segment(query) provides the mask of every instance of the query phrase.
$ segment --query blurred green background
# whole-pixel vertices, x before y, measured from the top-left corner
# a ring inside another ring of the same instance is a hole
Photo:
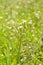
[[[0,65],[43,65],[43,0],[0,0]]]

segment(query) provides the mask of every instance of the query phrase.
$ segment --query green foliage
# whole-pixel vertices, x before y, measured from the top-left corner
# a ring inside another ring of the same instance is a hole
[[[43,65],[43,0],[39,1],[41,0],[0,0],[0,65]]]

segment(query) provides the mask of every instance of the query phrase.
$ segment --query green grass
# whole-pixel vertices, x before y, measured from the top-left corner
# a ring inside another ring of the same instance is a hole
[[[43,0],[0,0],[0,65],[43,65]]]

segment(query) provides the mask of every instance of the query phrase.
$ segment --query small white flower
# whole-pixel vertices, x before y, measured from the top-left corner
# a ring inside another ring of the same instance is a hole
[[[4,17],[0,16],[0,20],[1,19]]]
[[[17,4],[16,8],[19,9],[20,8]]]
[[[43,64],[38,64],[41,65]]]
[[[29,49],[31,49],[31,46],[29,46]]]
[[[14,36],[14,33],[11,33],[11,36]]]
[[[19,24],[23,24],[27,22],[25,19],[22,19],[22,22]]]
[[[12,11],[12,16],[16,17],[14,16],[18,15],[18,12],[16,11]]]
[[[24,13],[23,11],[22,15],[26,14]]]
[[[22,20],[24,24],[26,21],[25,19]]]
[[[33,28],[31,31],[32,32],[34,32]]]
[[[13,32],[17,32],[18,34],[18,30],[13,30]]]
[[[8,29],[12,29],[12,27],[8,27]]]
[[[39,20],[40,16],[40,11],[36,12],[34,12],[35,15]]]
[[[24,28],[23,27],[23,26],[19,26],[18,29]]]
[[[15,12],[16,15],[18,15],[18,12]]]
[[[2,53],[1,56],[4,56]]]
[[[23,57],[21,60],[22,61],[24,61]]]
[[[35,29],[34,25],[32,28]]]
[[[28,0],[27,3],[30,3],[30,0]]]
[[[25,52],[24,48],[22,51],[23,52]]]
[[[4,13],[7,15],[8,13],[9,12]]]
[[[27,48],[27,46],[24,46],[24,48]]]
[[[43,26],[43,24],[40,25]]]
[[[24,59],[25,60],[28,58],[25,56]]]
[[[32,24],[32,20],[31,20],[27,23]]]
[[[33,37],[36,35],[32,34]]]
[[[7,24],[11,23],[9,22],[8,20]]]
[[[15,23],[14,20],[11,20],[10,23],[13,24]]]
[[[9,15],[8,18],[9,19],[12,17]]]
[[[10,47],[10,50],[12,50],[12,47]]]
[[[37,33],[37,31],[34,32]]]
[[[13,38],[14,37],[10,37],[11,41]]]
[[[19,2],[19,5],[21,5],[21,2]]]
[[[18,65],[20,65],[19,63]]]
[[[10,52],[10,57],[12,55]]]
[[[36,38],[35,36],[35,40],[38,40],[37,36]]]
[[[8,24],[14,24],[15,23],[14,20],[11,20],[6,23]]]

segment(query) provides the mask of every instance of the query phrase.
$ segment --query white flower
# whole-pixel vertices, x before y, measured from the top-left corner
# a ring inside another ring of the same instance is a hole
[[[10,57],[12,55],[10,52]]]
[[[32,32],[34,32],[33,28],[31,31]]]
[[[2,53],[1,56],[4,56]]]
[[[23,21],[19,24],[23,24],[26,23],[26,20],[24,19],[21,20]]]
[[[29,46],[29,49],[31,49],[31,46]]]
[[[23,27],[23,26],[19,26],[18,29],[24,28]]]
[[[24,24],[26,21],[25,19],[22,20]]]
[[[43,26],[43,24],[40,25]]]
[[[9,12],[4,13],[7,15],[8,13]]]
[[[20,65],[19,63],[18,65]]]
[[[28,0],[27,3],[30,3],[30,0]]]
[[[14,20],[11,20],[10,23],[13,24],[15,23]]]
[[[14,24],[15,23],[14,20],[11,20],[6,23],[8,24]]]
[[[20,5],[21,5],[21,2],[17,3]]]
[[[9,22],[8,20],[7,24],[11,23]]]
[[[16,15],[18,15],[18,12],[15,12]]]
[[[36,36],[35,38],[36,42],[38,39]]]
[[[12,47],[10,47],[10,50],[12,50]]]
[[[33,37],[36,35],[32,34]]]
[[[12,27],[11,26],[7,26],[8,29],[12,29]]]
[[[19,9],[20,8],[17,4],[16,8]]]
[[[0,20],[1,19],[4,17],[0,16]]]
[[[21,60],[22,61],[24,61],[23,57]]]
[[[41,65],[43,64],[38,64]]]
[[[32,28],[35,29],[34,25]]]
[[[25,56],[24,59],[25,60],[28,58]]]
[[[31,20],[27,23],[32,24],[32,20]]]
[[[23,11],[22,15],[26,14],[24,13]]]
[[[12,29],[12,27],[9,27],[9,29]]]
[[[11,41],[13,38],[14,37],[10,37]]]
[[[36,12],[34,12],[35,15],[39,20],[40,16],[40,11]]]
[[[18,12],[13,10],[12,13],[12,17],[15,18],[16,16],[17,14],[18,16]]]
[[[8,21],[6,20],[11,18],[10,14],[7,19],[4,20]]]
[[[23,52],[25,52],[24,48],[22,51]]]

